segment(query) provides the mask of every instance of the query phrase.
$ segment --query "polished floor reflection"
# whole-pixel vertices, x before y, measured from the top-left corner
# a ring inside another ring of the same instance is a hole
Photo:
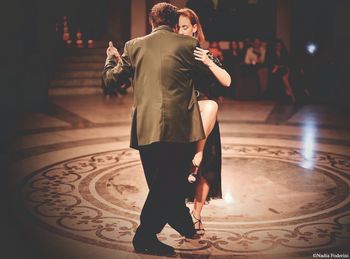
[[[322,254],[332,252],[349,255],[350,237],[350,116],[340,110],[321,105],[289,106],[266,101],[262,102],[250,102],[221,100],[219,114],[223,148],[223,199],[212,201],[204,207],[203,216],[206,232],[200,240],[184,239],[167,226],[159,235],[160,239],[176,248],[176,258],[255,258],[312,258],[312,254]],[[131,98],[130,94],[123,97],[105,99],[100,96],[52,97],[50,105],[43,111],[27,114],[17,123],[18,135],[11,144],[10,187],[12,191],[11,199],[17,219],[30,236],[29,241],[44,258],[146,258],[158,257],[133,253],[131,241],[147,191],[146,185],[137,151],[128,148]]]

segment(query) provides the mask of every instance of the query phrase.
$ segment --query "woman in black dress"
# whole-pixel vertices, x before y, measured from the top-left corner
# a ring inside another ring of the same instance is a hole
[[[227,68],[232,79],[231,85],[228,89],[224,89],[226,94],[224,95],[234,98],[235,96],[235,91],[239,83],[240,67],[243,62],[244,56],[244,54],[242,50],[239,46],[239,42],[236,40],[232,40],[230,44],[229,50],[226,51],[224,55],[224,64],[226,68]]]
[[[295,104],[295,98],[292,87],[289,81],[289,75],[290,73],[288,52],[286,47],[282,40],[276,39],[272,46],[270,55],[268,55],[268,61],[270,73],[270,81],[271,93],[274,98],[278,101],[285,102],[289,99]]]
[[[218,82],[227,87],[231,85],[231,78],[227,71],[221,68],[221,64],[219,60],[212,55],[209,51],[197,47],[194,53],[196,59],[202,61],[211,70],[212,74],[210,78],[206,75],[196,75],[195,86],[198,96],[198,103],[200,108],[203,126],[206,135],[206,139],[202,140],[197,143],[194,157],[192,161],[193,165],[189,179],[190,182],[195,182],[195,188],[193,188],[193,194],[189,195],[189,199],[193,199],[194,203],[192,214],[195,228],[198,234],[204,234],[204,229],[201,220],[201,212],[204,205],[205,201],[209,199],[222,198],[221,187],[221,145],[219,127],[217,120],[217,113],[218,107],[215,96],[215,87]],[[199,43],[203,43],[205,39],[198,17],[191,9],[185,8],[179,10],[179,24],[178,33],[198,38]]]

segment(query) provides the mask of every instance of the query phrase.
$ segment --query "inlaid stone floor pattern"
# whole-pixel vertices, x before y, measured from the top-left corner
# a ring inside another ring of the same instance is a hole
[[[210,201],[203,209],[203,220],[206,231],[204,236],[198,240],[185,239],[167,225],[158,238],[176,248],[176,258],[313,258],[313,254],[336,253],[349,255],[350,239],[350,200],[349,196],[350,174],[350,124],[349,115],[336,109],[321,105],[288,106],[269,102],[250,102],[223,100],[220,104],[219,118],[221,131],[223,159],[222,182],[223,199]],[[134,253],[131,241],[139,221],[139,215],[147,193],[147,188],[137,150],[128,149],[130,124],[131,96],[106,99],[100,96],[70,97],[52,97],[50,106],[41,112],[26,114],[18,123],[18,134],[11,147],[10,184],[12,190],[11,199],[15,212],[16,220],[24,226],[36,248],[49,258],[158,258],[153,256]]]

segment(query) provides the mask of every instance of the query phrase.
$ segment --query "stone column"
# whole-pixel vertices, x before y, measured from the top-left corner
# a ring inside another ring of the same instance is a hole
[[[131,38],[139,37],[140,36],[144,36],[146,33],[146,25],[147,17],[146,4],[146,0],[131,0]]]
[[[291,41],[292,18],[292,0],[277,0],[277,5],[276,34],[275,33],[276,38],[279,38],[283,40],[288,50],[290,51]]]

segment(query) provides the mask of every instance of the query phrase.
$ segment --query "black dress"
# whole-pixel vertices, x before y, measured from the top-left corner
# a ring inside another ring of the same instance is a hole
[[[219,128],[219,124],[217,120],[211,132],[207,138],[203,154],[203,158],[199,169],[200,175],[206,179],[210,187],[209,192],[207,197],[207,201],[214,199],[222,199],[221,180],[221,165],[222,161],[220,133]],[[197,100],[212,100],[216,101],[217,97],[217,90],[220,86],[218,80],[211,74],[209,75],[200,75],[195,78],[195,88],[198,93]],[[195,195],[196,185],[199,181],[197,179],[196,183],[190,184],[190,189],[188,197],[188,201],[193,201]],[[219,60],[209,54],[208,56],[214,61],[216,65],[222,66]],[[196,149],[197,141],[194,147],[194,155]]]
[[[269,76],[270,84],[270,88],[271,96],[276,100],[281,101],[283,102],[288,101],[289,97],[286,94],[286,90],[283,81],[283,77],[287,74],[288,70],[288,58],[286,54],[282,54],[279,56],[274,53],[272,53],[269,64],[270,68]],[[274,66],[279,66],[279,67],[275,73],[272,73]]]

